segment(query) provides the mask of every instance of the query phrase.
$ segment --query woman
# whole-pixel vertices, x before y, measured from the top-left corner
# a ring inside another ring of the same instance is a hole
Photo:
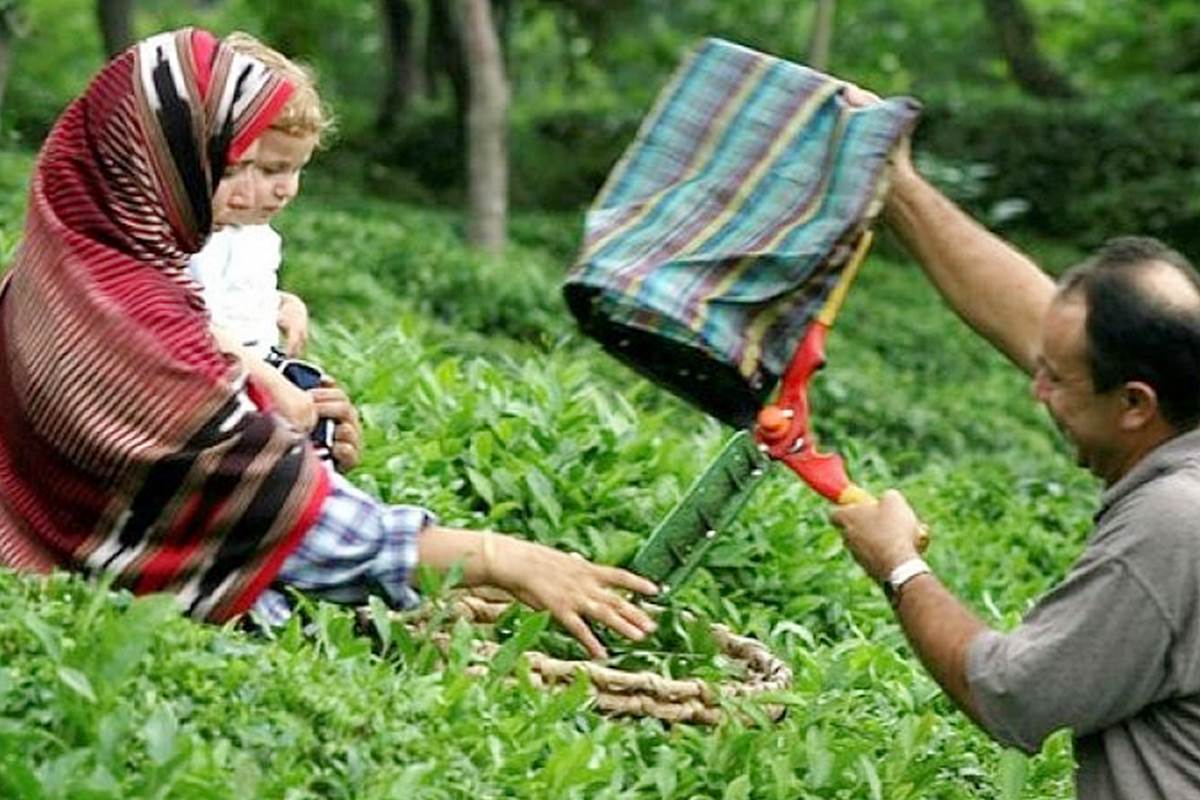
[[[171,592],[195,618],[222,622],[256,607],[269,618],[279,616],[284,585],[341,602],[360,602],[369,591],[400,607],[414,601],[407,581],[417,561],[441,568],[463,561],[466,582],[498,584],[532,605],[549,609],[596,657],[604,653],[584,620],[591,617],[636,640],[654,627],[647,615],[613,591],[617,587],[652,594],[653,584],[624,571],[598,566],[542,546],[495,534],[439,528],[424,509],[383,506],[319,463],[305,437],[270,412],[270,397],[212,339],[198,288],[183,272],[189,256],[201,248],[211,229],[213,191],[221,180],[249,180],[258,136],[285,104],[293,87],[258,61],[229,49],[206,32],[190,29],[153,36],[114,59],[64,112],[41,149],[34,176],[23,244],[0,294],[0,563],[24,570],[68,569],[111,575],[135,592]],[[318,411],[337,420],[335,454],[344,465],[357,461],[358,421],[342,390],[329,386],[317,390]]]

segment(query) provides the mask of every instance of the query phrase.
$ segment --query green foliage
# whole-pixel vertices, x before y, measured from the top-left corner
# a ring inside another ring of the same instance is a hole
[[[14,42],[10,76],[4,98],[3,116],[5,128],[20,133],[28,143],[39,141],[69,100],[81,92],[104,61],[101,41],[92,3],[85,0],[38,0],[23,3],[24,35]]]
[[[1073,102],[1040,102],[1028,99],[991,99],[980,96],[962,106],[928,108],[917,143],[942,157],[984,165],[973,197],[960,195],[975,212],[986,218],[1018,200],[1026,210],[1016,218],[1020,224],[1038,232],[1092,246],[1116,234],[1156,235],[1187,251],[1200,246],[1200,173],[1194,133],[1200,121],[1200,105],[1173,102],[1157,94],[1130,100],[1109,97]]]
[[[381,647],[375,655],[346,611],[318,605],[307,635],[295,623],[267,641],[178,619],[162,599],[134,600],[75,579],[0,576],[0,793],[7,797],[444,797],[1059,798],[1070,791],[1070,740],[1060,734],[1030,761],[990,743],[950,706],[907,649],[885,599],[845,554],[823,503],[784,470],[775,470],[713,550],[711,559],[678,598],[684,608],[763,640],[795,670],[794,686],[771,700],[789,708],[780,724],[733,722],[714,729],[604,719],[590,711],[584,683],[552,696],[533,689],[515,653],[526,640],[571,653],[560,631],[539,615],[515,612],[504,634],[511,644],[500,666],[516,683],[467,678],[473,628],[454,624],[446,655],[374,606],[371,623]],[[625,560],[724,442],[729,431],[626,371],[572,331],[559,302],[558,281],[579,237],[577,216],[519,215],[509,256],[484,262],[462,248],[454,215],[309,188],[279,222],[285,237],[284,284],[310,302],[316,324],[313,354],[349,388],[365,419],[366,459],[353,479],[390,501],[426,503],[448,524],[486,526],[570,548],[613,564]],[[1051,427],[1033,408],[1022,380],[942,308],[915,268],[879,254],[870,260],[830,340],[830,361],[812,396],[819,431],[848,456],[854,475],[873,490],[901,486],[935,531],[930,559],[939,575],[996,625],[1007,626],[1064,571],[1088,527],[1096,488],[1061,452]],[[649,646],[613,651],[616,663],[718,679],[724,674],[695,627],[669,623]],[[8,204],[0,229],[10,252],[17,231],[28,154],[0,156],[0,194]]]
[[[28,153],[8,151],[0,149],[0,274],[2,274],[15,253],[22,233],[24,212],[28,190],[27,186],[33,161]]]
[[[632,139],[649,104],[610,106],[590,100],[587,104],[567,103],[551,108],[540,102],[537,108],[518,107],[511,116],[509,135],[510,169],[510,196],[512,204],[519,209],[572,210],[584,207],[595,196],[612,166]],[[447,111],[414,112],[390,136],[361,143],[364,150],[371,153],[373,163],[383,162],[410,174],[442,200],[456,200],[462,195],[462,151],[453,115]],[[372,183],[380,193],[395,194],[395,176],[386,171]]]
[[[513,221],[511,252],[503,259],[490,258],[462,247],[462,225],[452,216],[381,201],[364,202],[361,198],[326,198],[318,204],[302,193],[294,209],[276,223],[285,240],[284,257],[295,288],[302,296],[315,298],[318,312],[355,311],[366,305],[388,305],[395,297],[431,316],[483,334],[495,333],[521,339],[538,340],[564,333],[567,329],[560,308],[557,279],[572,257],[580,221],[534,215]],[[547,253],[547,242],[555,248]]]
[[[1070,65],[1073,75],[1091,90],[1111,95],[1118,86],[1122,95],[1134,95],[1147,91],[1156,94],[1166,92],[1195,99],[1200,93],[1200,62],[1196,57],[1200,34],[1200,8],[1189,0],[1164,0],[1149,4],[1133,0],[1111,0],[1102,4],[1083,2],[1064,3],[1059,0],[1028,0],[1039,25],[1039,40],[1057,62]]]
[[[341,127],[351,130],[365,130],[371,123],[384,76],[385,45],[380,20],[379,3],[368,0],[228,0],[214,29],[221,34],[238,27],[259,37],[282,52],[309,65],[317,74],[323,99],[337,111]]]

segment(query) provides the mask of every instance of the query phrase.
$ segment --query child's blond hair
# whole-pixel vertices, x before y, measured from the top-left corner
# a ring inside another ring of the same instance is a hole
[[[316,86],[316,75],[309,66],[292,60],[246,32],[236,31],[223,38],[223,43],[235,51],[253,57],[277,72],[294,86],[293,93],[270,128],[295,136],[314,136],[317,147],[321,144],[322,138],[333,132],[334,119],[322,102]]]

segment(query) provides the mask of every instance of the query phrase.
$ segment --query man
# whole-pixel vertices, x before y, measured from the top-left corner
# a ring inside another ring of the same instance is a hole
[[[833,514],[855,559],[888,591],[910,643],[930,672],[961,709],[998,741],[1035,753],[1048,734],[1066,726],[1076,736],[1077,792],[1081,798],[1200,797],[1200,525],[1200,277],[1182,256],[1152,239],[1115,239],[1055,285],[1034,263],[974,222],[917,174],[905,149],[898,159],[887,217],[947,301],[964,320],[1033,377],[1034,393],[1076,449],[1079,462],[1107,485],[1087,547],[1060,584],[1040,601],[1017,629],[1005,635],[988,629],[931,574],[912,546],[919,523],[903,496],[891,490],[877,502],[842,509]]]

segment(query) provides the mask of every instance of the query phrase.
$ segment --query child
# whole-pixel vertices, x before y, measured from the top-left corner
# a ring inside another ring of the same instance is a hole
[[[252,170],[249,181],[222,180],[213,197],[214,234],[189,264],[189,273],[200,283],[214,333],[222,349],[240,358],[251,373],[269,389],[277,411],[298,426],[311,431],[327,457],[332,426],[317,420],[311,398],[305,390],[318,386],[322,375],[316,367],[289,358],[301,354],[307,338],[307,310],[298,296],[278,290],[277,275],[281,259],[281,239],[268,223],[298,194],[300,174],[333,122],[322,107],[311,72],[245,33],[233,33],[223,41],[235,51],[254,57],[285,77],[296,88],[281,112],[259,139],[254,163],[230,167]],[[283,351],[278,348],[280,332],[286,337]]]

